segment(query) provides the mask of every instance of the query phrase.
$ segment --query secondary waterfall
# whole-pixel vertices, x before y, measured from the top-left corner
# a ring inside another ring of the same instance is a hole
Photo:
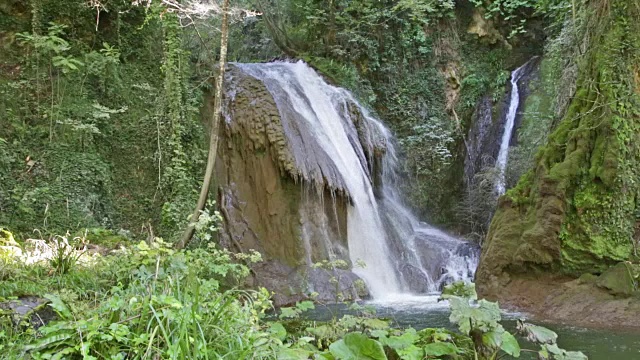
[[[368,113],[348,91],[328,84],[311,68],[301,61],[296,63],[281,62],[262,64],[236,64],[243,72],[262,81],[275,100],[295,163],[305,180],[319,179],[333,189],[348,195],[350,202],[347,212],[347,229],[348,249],[354,272],[364,280],[372,296],[378,299],[399,293],[437,291],[443,283],[455,280],[470,280],[474,274],[477,261],[477,251],[466,243],[418,221],[402,203],[397,186],[397,160],[390,131]],[[386,150],[381,161],[374,160],[374,143],[384,143]],[[373,169],[375,163],[383,169]]]
[[[499,171],[499,177],[496,186],[496,192],[500,195],[504,194],[506,190],[505,178],[505,174],[509,150],[509,145],[513,134],[513,130],[517,113],[520,103],[520,97],[518,85],[523,69],[527,66],[528,62],[523,65],[514,71],[513,72],[510,81],[512,86],[507,116],[506,119],[500,148],[496,162],[496,166]]]

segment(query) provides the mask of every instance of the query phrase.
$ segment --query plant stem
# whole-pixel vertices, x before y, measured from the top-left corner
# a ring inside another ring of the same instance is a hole
[[[209,150],[204,178],[196,207],[180,240],[176,245],[177,250],[186,247],[191,239],[195,230],[195,226],[206,203],[213,174],[217,152],[218,140],[218,132],[222,108],[222,95],[227,53],[228,38],[229,6],[229,0],[223,0],[222,17],[221,42],[218,78],[216,82],[214,106],[214,112],[211,121]]]

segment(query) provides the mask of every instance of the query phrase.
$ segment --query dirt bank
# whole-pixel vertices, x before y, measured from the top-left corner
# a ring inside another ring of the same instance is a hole
[[[494,301],[499,301],[502,308],[528,313],[530,318],[539,322],[547,322],[594,328],[606,328],[610,329],[631,328],[640,330],[640,298],[635,296],[631,297],[614,296],[607,291],[596,286],[594,282],[587,279],[574,279],[550,276],[531,278],[514,278],[498,292],[480,295]]]

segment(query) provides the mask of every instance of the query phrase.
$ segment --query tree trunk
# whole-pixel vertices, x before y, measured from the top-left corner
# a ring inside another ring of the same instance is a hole
[[[192,238],[195,228],[195,226],[206,203],[208,196],[217,154],[218,138],[218,133],[222,109],[222,95],[227,53],[228,35],[229,31],[228,27],[229,5],[229,0],[224,0],[223,4],[222,13],[221,44],[219,66],[219,71],[216,83],[213,115],[211,119],[209,149],[206,169],[199,197],[195,209],[183,234],[180,240],[176,245],[176,249],[181,249],[186,247]]]

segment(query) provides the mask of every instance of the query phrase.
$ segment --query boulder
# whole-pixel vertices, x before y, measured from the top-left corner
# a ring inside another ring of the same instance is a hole
[[[363,281],[352,271],[341,269],[329,269],[300,267],[296,268],[285,265],[278,261],[271,260],[262,262],[253,266],[253,282],[247,286],[263,286],[273,293],[272,300],[276,307],[288,306],[304,300],[313,300],[322,303],[333,303],[343,301],[354,301],[368,298],[369,294]]]
[[[314,300],[323,303],[329,303],[345,301],[356,301],[368,298],[369,294],[365,284],[356,274],[348,270],[340,269],[333,269],[333,270],[317,268],[310,268],[307,273],[309,289],[315,294]]]
[[[0,318],[8,318],[14,326],[30,326],[36,329],[47,324],[47,323],[55,318],[55,312],[48,306],[49,300],[33,296],[25,296],[17,299],[0,302]]]
[[[594,275],[590,273],[585,273],[578,278],[578,284],[595,284],[598,280],[598,276]]]
[[[608,290],[612,295],[626,296],[630,296],[638,291],[637,276],[637,269],[631,264],[625,262],[621,262],[608,269],[597,278],[596,283],[597,286]]]

